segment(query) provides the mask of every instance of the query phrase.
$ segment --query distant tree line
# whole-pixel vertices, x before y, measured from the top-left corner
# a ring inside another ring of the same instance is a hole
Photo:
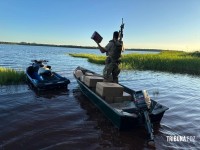
[[[78,48],[93,49],[98,49],[98,47],[90,46],[85,46],[69,45],[63,45],[47,44],[34,43],[22,42],[6,42],[0,41],[0,44],[9,44],[22,45],[37,46],[44,46],[57,47],[61,47],[74,48]],[[125,50],[132,51],[152,51],[159,52],[164,50],[158,49],[146,49],[134,48],[130,48]]]
[[[37,46],[45,46],[56,47],[60,47],[75,48],[82,48],[93,49],[97,49],[97,47],[91,46],[83,46],[69,45],[62,45],[48,44],[35,43],[21,42],[17,43],[19,42],[6,42],[0,41],[0,44],[9,44],[22,45]]]

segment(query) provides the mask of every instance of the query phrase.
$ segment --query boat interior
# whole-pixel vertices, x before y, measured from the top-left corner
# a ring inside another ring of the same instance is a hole
[[[118,84],[119,86],[123,87],[123,94],[119,96],[103,96],[98,93],[97,88],[98,84],[97,82],[102,79],[100,82],[104,82],[103,81],[103,76],[95,73],[91,71],[81,68],[80,70],[76,70],[76,72],[74,72],[74,74],[80,81],[81,82],[86,86],[92,91],[102,98],[105,102],[109,104],[109,106],[110,106],[116,110],[116,111],[120,112],[127,113],[126,115],[133,115],[136,117],[138,117],[134,114],[137,114],[138,110],[138,108],[135,104],[134,99],[134,91],[122,85]],[[88,85],[86,78],[86,76],[90,76],[97,77],[99,78],[91,78],[95,82],[95,86],[90,86],[90,82]],[[152,102],[152,109],[156,104],[156,102]],[[115,92],[116,89],[113,85],[113,91]],[[112,91],[112,88],[109,90]],[[96,79],[96,81],[94,80]]]
[[[117,84],[123,87],[123,95],[118,97],[119,96],[113,97],[108,97],[100,95],[96,90],[97,90],[97,83],[98,81],[95,81],[95,86],[90,87],[86,81],[85,78],[87,76],[99,77],[103,78],[103,76],[98,74],[94,72],[81,67],[78,67],[75,71],[74,73],[75,77],[92,91],[103,99],[108,105],[116,110],[116,111],[121,112],[127,113],[133,115],[138,113],[141,109],[146,110],[147,103],[143,102],[143,108],[139,108],[137,104],[136,106],[135,99],[135,95],[137,92],[123,85],[119,84]],[[150,100],[151,102],[148,109],[148,112],[153,115],[157,115],[163,113],[168,109],[170,109],[167,107],[162,105],[151,99]],[[104,81],[99,81],[101,82],[103,82]],[[114,91],[116,94],[115,90]],[[112,88],[111,89],[112,91]]]

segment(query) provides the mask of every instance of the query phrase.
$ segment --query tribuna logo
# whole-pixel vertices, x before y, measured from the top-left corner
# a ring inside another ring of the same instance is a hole
[[[166,136],[168,142],[195,142],[195,136]]]

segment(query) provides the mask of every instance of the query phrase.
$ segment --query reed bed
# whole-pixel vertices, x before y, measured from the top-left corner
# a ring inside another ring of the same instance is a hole
[[[22,71],[17,71],[13,69],[8,68],[0,67],[0,85],[6,85],[15,84],[24,83],[26,78],[25,73]]]
[[[139,54],[135,53],[122,55],[122,62],[120,65],[121,69],[125,69],[146,70],[160,71],[176,73],[185,73],[195,75],[200,75],[200,53],[198,52],[189,53],[177,51],[163,51],[157,54]],[[105,56],[100,56],[92,54],[70,54],[71,56],[76,57],[88,58],[88,61],[94,63],[100,64],[104,64]]]
[[[97,64],[104,64],[106,56],[105,58],[105,56],[101,56],[93,54],[91,54],[79,53],[80,54],[73,53],[68,54],[73,57],[87,58],[89,62]]]

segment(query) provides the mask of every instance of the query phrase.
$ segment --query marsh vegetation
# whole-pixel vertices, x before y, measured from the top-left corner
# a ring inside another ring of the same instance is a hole
[[[142,54],[134,53],[122,55],[122,62],[120,65],[121,69],[125,69],[130,70],[130,69],[141,70],[147,70],[160,71],[176,73],[185,73],[195,75],[199,75],[200,73],[200,52],[196,52],[190,53],[179,51],[163,51],[157,54]],[[92,63],[100,64],[104,64],[105,58],[107,56],[101,56],[93,54],[85,54],[81,53],[77,54],[72,54],[72,53],[68,55],[75,57],[88,58],[88,61]]]
[[[17,71],[13,69],[2,67],[0,67],[0,85],[16,84],[23,83],[25,82],[26,77],[24,72],[22,71]]]

